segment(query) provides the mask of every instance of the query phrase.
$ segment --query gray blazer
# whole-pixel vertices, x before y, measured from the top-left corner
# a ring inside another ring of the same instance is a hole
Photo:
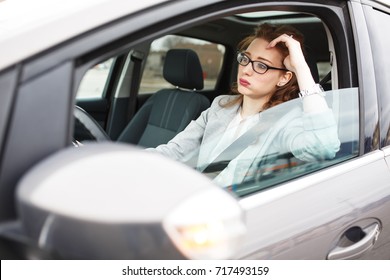
[[[243,150],[231,163],[235,166],[234,171],[228,166],[223,172],[234,172],[234,179],[231,183],[240,183],[251,173],[251,169],[256,168],[263,157],[276,153],[286,153],[290,152],[297,158],[304,161],[320,160],[333,158],[340,147],[340,143],[337,133],[337,126],[331,110],[320,113],[304,113],[300,107],[296,106],[294,108],[288,107],[284,103],[264,112],[259,114],[259,121],[268,124],[271,128],[262,133],[255,141]],[[239,104],[229,107],[224,107],[220,105],[238,97],[225,95],[216,98],[208,109],[203,112],[197,120],[193,121],[180,133],[165,145],[158,146],[156,150],[169,157],[187,163],[200,169],[210,162],[209,156],[224,133],[229,124],[236,115],[240,106]],[[278,119],[273,118],[277,113]],[[273,124],[269,125],[270,120]]]

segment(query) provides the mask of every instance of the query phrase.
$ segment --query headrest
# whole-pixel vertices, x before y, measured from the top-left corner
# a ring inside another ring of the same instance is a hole
[[[164,78],[170,83],[176,86],[187,89],[196,89],[198,90],[203,89],[203,73],[201,65],[199,59],[197,55],[193,50],[187,49],[172,49],[167,52],[164,64],[163,73]]]

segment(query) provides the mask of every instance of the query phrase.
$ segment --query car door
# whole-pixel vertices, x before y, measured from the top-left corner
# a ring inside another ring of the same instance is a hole
[[[288,183],[258,195],[242,199],[241,203],[247,214],[249,236],[245,244],[243,258],[252,259],[352,259],[358,258],[379,259],[388,259],[388,223],[386,215],[388,211],[388,203],[382,198],[388,196],[389,182],[387,167],[381,152],[376,152],[367,156],[313,175]],[[373,176],[362,178],[361,174],[368,172]],[[351,236],[358,236],[354,240]]]
[[[353,157],[325,170],[318,171],[294,180],[288,180],[265,191],[242,198],[240,202],[247,215],[249,234],[242,253],[242,258],[283,259],[390,259],[389,247],[390,237],[389,224],[390,202],[389,147],[379,150],[380,142],[387,144],[388,126],[388,114],[382,114],[383,120],[381,123],[377,108],[382,108],[383,112],[388,106],[383,101],[388,99],[388,87],[384,87],[389,80],[389,71],[382,68],[383,60],[374,61],[371,55],[380,50],[384,51],[383,46],[379,48],[379,36],[373,34],[380,25],[369,24],[368,31],[365,19],[369,14],[378,20],[378,16],[388,23],[389,15],[379,11],[377,7],[351,2],[346,12],[351,16],[352,31],[346,31],[348,37],[353,35],[356,51],[359,86],[358,100],[349,99],[357,104],[359,120],[354,120],[360,123],[358,140],[359,152]],[[341,122],[342,130],[349,130],[351,123]],[[382,132],[382,142],[378,139]],[[377,93],[382,98],[379,102]]]
[[[390,116],[389,112],[390,108],[390,96],[389,92],[390,82],[390,70],[386,66],[390,62],[390,58],[387,54],[390,45],[390,41],[383,28],[377,28],[380,26],[384,26],[390,23],[390,15],[389,17],[390,9],[389,4],[384,1],[377,1],[382,3],[382,6],[372,2],[362,5],[362,8],[367,21],[367,27],[370,38],[370,42],[372,46],[372,53],[374,65],[374,69],[376,81],[376,87],[378,92],[379,104],[380,104],[379,109],[381,121],[380,122],[380,145],[384,151],[385,157],[388,167],[390,167],[390,151],[389,147],[390,143],[389,133],[390,125]],[[386,245],[387,250],[390,250],[389,240]],[[382,215],[386,216],[388,212]]]

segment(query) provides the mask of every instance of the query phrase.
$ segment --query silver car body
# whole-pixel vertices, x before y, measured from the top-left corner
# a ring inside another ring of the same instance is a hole
[[[141,45],[151,39],[179,28],[215,18],[262,9],[280,9],[277,3],[253,1],[168,1],[157,0],[137,1],[114,0],[84,1],[25,1],[0,1],[0,89],[11,89],[12,95],[0,94],[0,116],[0,196],[6,195],[7,199],[1,200],[4,206],[18,182],[30,169],[46,158],[70,146],[72,116],[71,112],[81,73],[107,55],[92,60],[84,66],[77,69],[75,59],[95,50],[92,44],[96,41],[100,48],[111,42],[120,42],[121,37],[134,35],[134,41],[123,43],[123,47],[113,48],[112,53],[120,52],[128,45]],[[345,1],[345,8],[330,1],[320,1],[328,16],[327,23],[331,26],[330,18],[337,18],[346,22],[341,24],[347,51],[343,58],[334,53],[335,68],[337,61],[342,59],[352,65],[348,73],[332,72],[333,86],[338,87],[341,78],[348,80],[343,86],[353,88],[358,84],[359,88],[360,131],[359,154],[355,157],[306,175],[283,182],[259,192],[236,199],[244,214],[247,233],[235,257],[241,259],[390,259],[390,147],[386,140],[389,122],[386,117],[389,107],[384,101],[389,100],[390,71],[377,65],[381,64],[374,56],[376,49],[383,51],[377,39],[370,37],[376,25],[365,18],[375,8],[389,14],[389,4],[384,1]],[[17,215],[12,211],[2,214],[0,232],[5,236],[13,236],[8,231],[9,221],[17,219]],[[287,1],[285,5],[317,11],[317,4],[298,1]],[[363,236],[353,243],[345,237],[355,229]],[[175,17],[182,15],[186,19],[182,22],[173,21],[170,27],[169,12]],[[147,185],[152,193],[160,178],[155,178],[155,186]],[[34,142],[32,146],[27,145],[27,138]],[[168,25],[159,27],[160,20]],[[48,118],[56,119],[55,126]],[[389,62],[389,58],[385,56],[383,63]],[[145,32],[145,37],[140,36],[139,32]],[[14,158],[15,150],[20,153]],[[191,16],[193,10],[198,11]]]

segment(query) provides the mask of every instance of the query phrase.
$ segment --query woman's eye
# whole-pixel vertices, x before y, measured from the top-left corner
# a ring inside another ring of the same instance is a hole
[[[244,55],[241,59],[242,62],[244,63],[248,63],[249,61],[250,60],[246,57]]]
[[[266,70],[267,68],[268,67],[264,64],[259,62],[257,64],[256,62],[256,67],[257,69]]]

